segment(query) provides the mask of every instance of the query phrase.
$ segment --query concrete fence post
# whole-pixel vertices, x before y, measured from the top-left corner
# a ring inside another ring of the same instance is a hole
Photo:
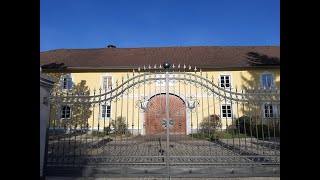
[[[45,156],[46,152],[45,153],[46,147],[46,137],[48,125],[49,115],[49,108],[50,110],[49,104],[44,102],[44,97],[48,96],[50,94],[50,90],[51,90],[56,80],[42,73],[41,66],[40,68],[40,178],[42,178],[44,177],[43,170],[45,160]]]

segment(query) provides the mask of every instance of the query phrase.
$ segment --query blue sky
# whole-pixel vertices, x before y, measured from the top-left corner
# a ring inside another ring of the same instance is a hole
[[[280,45],[280,4],[279,0],[40,0],[40,52],[44,51],[62,48],[103,48],[110,44],[116,45],[118,48],[139,47],[189,46],[231,46]]]

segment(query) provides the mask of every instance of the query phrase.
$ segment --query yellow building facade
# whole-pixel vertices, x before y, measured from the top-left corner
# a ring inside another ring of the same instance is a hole
[[[66,123],[69,129],[87,128],[91,131],[101,131],[110,125],[111,121],[122,117],[130,132],[136,134],[160,133],[165,130],[165,93],[168,92],[170,97],[169,104],[171,125],[170,134],[192,134],[201,131],[203,119],[211,115],[216,115],[220,118],[221,126],[217,129],[236,129],[236,121],[243,116],[251,117],[256,121],[268,124],[270,119],[274,120],[280,118],[280,105],[270,103],[266,100],[261,103],[243,103],[239,100],[244,98],[241,94],[253,93],[268,94],[280,92],[280,68],[279,63],[273,66],[274,58],[269,58],[270,62],[264,62],[265,55],[260,55],[263,66],[231,66],[233,65],[215,67],[215,63],[204,65],[194,61],[197,66],[184,67],[177,63],[169,68],[169,86],[166,90],[165,80],[156,78],[165,78],[165,69],[158,65],[153,66],[141,64],[123,67],[114,62],[115,66],[99,67],[87,66],[88,62],[79,67],[71,62],[71,65],[64,69],[56,68],[44,68],[43,72],[58,79],[51,95],[58,97],[67,94],[74,99],[82,95],[92,96],[87,106],[75,101],[66,101],[52,106],[51,123],[58,128],[64,128]],[[239,94],[233,97],[237,99],[223,98],[223,96],[232,96],[229,91]],[[197,105],[191,109],[188,105],[192,99]],[[48,59],[47,55],[54,52],[49,52],[41,58]],[[146,108],[141,108],[145,102]],[[113,50],[106,49],[112,53]],[[85,92],[81,90],[86,87]],[[83,118],[85,122],[80,123]],[[127,65],[124,60],[123,65]],[[130,86],[138,82],[135,86]]]
[[[96,97],[96,99],[100,99],[100,103],[91,104],[90,110],[93,112],[88,119],[89,128],[93,130],[98,130],[98,125],[100,130],[109,126],[110,121],[115,119],[120,116],[126,118],[129,129],[135,133],[144,135],[146,132],[146,113],[138,107],[137,102],[144,98],[148,101],[153,97],[157,95],[166,93],[165,84],[163,81],[149,83],[149,81],[140,83],[140,86],[126,91],[122,94],[116,95],[116,92],[110,95],[118,98],[117,101],[103,100],[110,96],[109,91],[113,88],[120,87],[118,91],[121,91],[122,83],[129,79],[134,77],[132,72],[88,72],[54,73],[48,73],[48,75],[55,76],[60,76],[59,81],[57,82],[55,91],[59,94],[60,92],[77,94],[74,88],[67,90],[61,88],[64,76],[71,77],[73,86],[78,84],[82,81],[86,82],[85,86],[89,87],[91,96],[108,93],[107,96]],[[190,82],[186,83],[174,79],[185,75],[172,74],[169,79],[176,82],[169,82],[169,93],[178,97],[184,102],[191,96],[198,100],[198,106],[192,112],[188,110],[186,102],[185,104],[186,108],[179,110],[184,112],[178,112],[187,116],[181,118],[186,120],[186,124],[185,132],[180,133],[187,134],[196,132],[200,127],[203,118],[213,114],[220,116],[222,125],[221,129],[226,129],[227,125],[229,126],[235,123],[238,118],[244,115],[250,116],[246,112],[250,107],[246,103],[244,107],[240,102],[235,101],[233,102],[219,99],[219,94],[212,93],[209,88],[204,87],[200,85],[196,86]],[[272,79],[272,91],[280,91],[280,72],[279,68],[258,68],[250,70],[234,70],[230,69],[226,70],[220,70],[192,71],[187,73],[195,74],[207,79],[215,84],[219,87],[221,87],[221,77],[229,76],[230,88],[221,88],[227,91],[230,91],[242,93],[253,92],[270,92],[269,88],[263,88],[263,79],[264,75],[269,75]],[[250,115],[264,117],[264,108],[256,105],[251,105],[251,109],[257,109]],[[230,106],[231,108],[231,117],[222,112],[222,106]],[[77,121],[77,119],[62,118],[60,113],[56,118],[61,118],[61,121]],[[157,107],[154,112],[161,112],[165,107]],[[144,73],[135,69],[135,76]],[[206,85],[207,83],[203,80],[197,79],[198,82]],[[156,75],[148,75],[144,78],[156,77]],[[107,89],[102,86],[109,85]],[[108,107],[103,107],[106,103]],[[72,105],[70,114],[72,114]],[[140,76],[140,80],[144,79]],[[219,93],[223,94],[223,90]],[[134,80],[138,81],[138,78]]]

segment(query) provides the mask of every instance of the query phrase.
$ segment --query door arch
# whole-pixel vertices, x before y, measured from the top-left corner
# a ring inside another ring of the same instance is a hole
[[[165,124],[166,114],[165,107],[166,103],[165,101],[166,95],[164,94],[157,94],[149,99],[148,106],[145,113],[145,125],[146,133],[147,135],[154,134],[166,134],[166,128]],[[169,110],[170,134],[186,134],[186,109],[185,102],[178,96],[173,94],[169,94]]]

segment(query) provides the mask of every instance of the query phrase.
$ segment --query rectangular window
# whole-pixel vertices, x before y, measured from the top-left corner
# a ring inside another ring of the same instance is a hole
[[[72,90],[73,82],[72,78],[69,76],[63,76],[61,80],[61,89],[64,90]]]
[[[112,83],[112,77],[110,76],[105,76],[104,78],[103,76],[102,85],[102,89],[111,89]]]
[[[222,105],[221,108],[221,113],[222,117],[227,118],[225,117],[230,118],[232,117],[232,112],[231,105]]]
[[[61,118],[64,119],[70,119],[71,117],[71,107],[68,105],[62,105],[61,108]]]
[[[111,116],[111,105],[102,105],[102,109],[101,112],[102,110],[101,116],[102,118],[107,117],[105,118],[110,118]]]
[[[274,88],[274,77],[272,73],[265,73],[261,75],[261,84],[262,88]]]
[[[229,75],[220,75],[220,87],[223,88],[230,88],[231,86],[231,76]]]
[[[272,118],[277,117],[277,107],[276,105],[268,104],[264,104],[263,108],[264,118]]]

